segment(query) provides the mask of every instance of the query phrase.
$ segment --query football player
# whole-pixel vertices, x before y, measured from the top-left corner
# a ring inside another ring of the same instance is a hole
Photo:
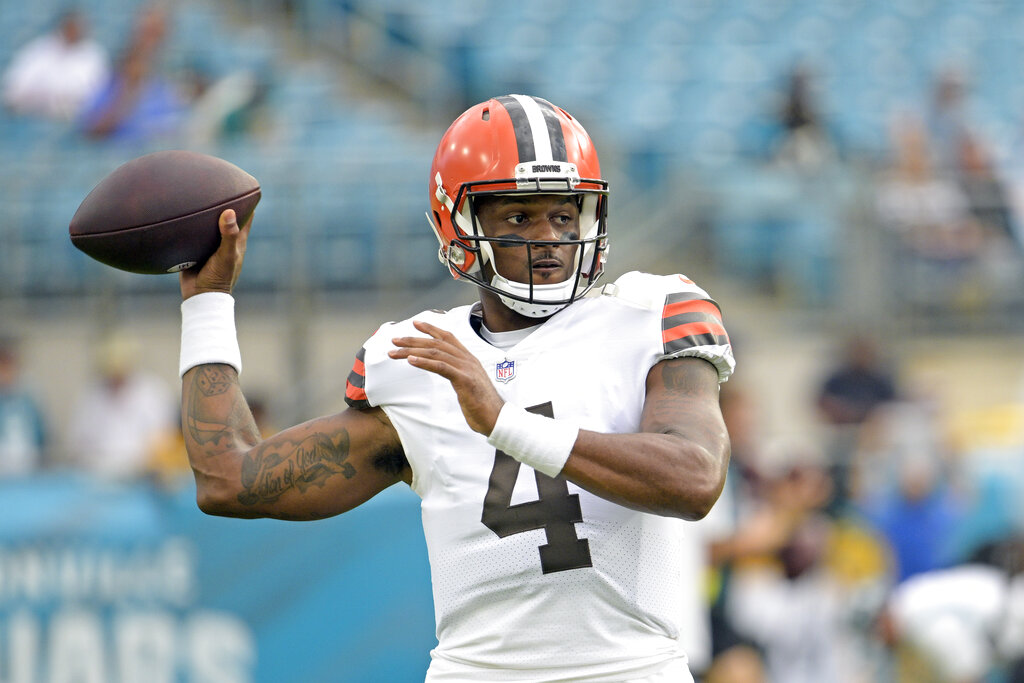
[[[608,190],[591,140],[576,118],[541,98],[510,94],[475,105],[456,119],[440,141],[429,176],[430,223],[440,242],[440,258],[453,277],[478,287],[479,303],[383,325],[358,352],[347,385],[348,409],[260,440],[238,384],[240,357],[234,329],[232,287],[239,274],[250,225],[238,226],[230,210],[221,217],[222,246],[200,270],[181,273],[183,425],[202,510],[215,515],[313,520],[345,512],[402,480],[422,498],[422,518],[431,567],[438,640],[426,678],[429,682],[546,681],[675,683],[692,680],[679,641],[682,525],[707,515],[723,488],[730,445],[719,407],[719,384],[733,372],[734,360],[719,308],[704,290],[682,275],[627,274],[600,289],[596,285],[606,262]]]

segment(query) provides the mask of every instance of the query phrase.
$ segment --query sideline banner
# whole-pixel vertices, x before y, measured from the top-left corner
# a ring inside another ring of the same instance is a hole
[[[207,516],[197,509],[191,481],[171,493],[146,484],[116,485],[64,474],[0,481],[0,683],[400,683],[422,681],[429,662],[429,650],[436,645],[428,563],[417,496],[404,487],[394,486],[359,508],[335,518],[314,522],[226,519]]]

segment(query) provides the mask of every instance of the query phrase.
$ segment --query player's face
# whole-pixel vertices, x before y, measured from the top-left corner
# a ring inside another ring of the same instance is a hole
[[[484,235],[488,237],[499,237],[517,241],[534,240],[557,242],[579,239],[579,210],[573,197],[556,195],[510,195],[477,198],[475,207]],[[539,285],[563,282],[575,273],[576,244],[534,246],[529,250],[525,247],[491,242],[496,271],[507,279],[523,283],[532,282]]]

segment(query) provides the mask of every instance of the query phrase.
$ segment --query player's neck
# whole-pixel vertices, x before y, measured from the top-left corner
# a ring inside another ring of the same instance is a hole
[[[544,322],[548,317],[538,318],[526,316],[514,311],[501,302],[495,293],[481,289],[480,295],[483,323],[490,332],[507,332],[532,327]]]

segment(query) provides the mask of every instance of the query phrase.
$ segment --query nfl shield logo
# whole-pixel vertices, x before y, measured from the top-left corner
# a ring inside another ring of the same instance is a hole
[[[515,361],[511,360],[505,360],[496,364],[495,375],[496,379],[501,382],[506,383],[515,378]]]

